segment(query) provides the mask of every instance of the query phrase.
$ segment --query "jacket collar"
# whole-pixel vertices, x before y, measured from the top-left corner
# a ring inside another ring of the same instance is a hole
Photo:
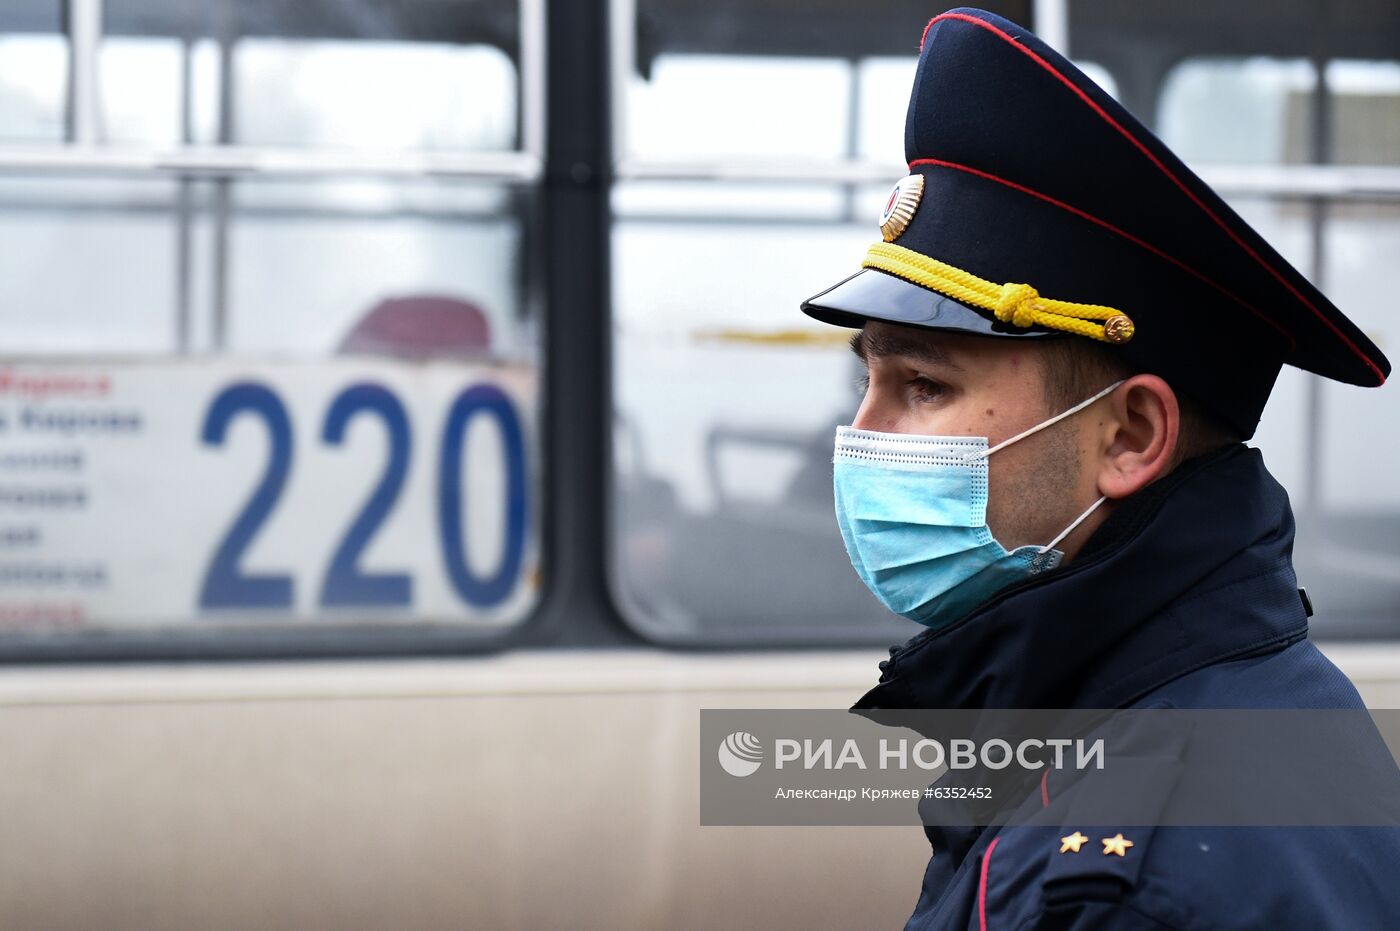
[[[853,708],[1019,708],[1122,707],[1185,673],[1209,664],[1275,650],[1306,636],[1307,624],[1291,563],[1294,523],[1285,491],[1264,467],[1260,452],[1240,443],[1188,461],[1117,506],[1069,565],[1014,585],[947,627],[922,631],[880,663],[881,679]]]

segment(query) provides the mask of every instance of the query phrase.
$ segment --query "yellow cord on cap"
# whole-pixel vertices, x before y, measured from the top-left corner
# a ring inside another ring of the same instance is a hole
[[[881,242],[870,247],[861,267],[880,270],[937,291],[963,303],[991,311],[998,320],[1020,327],[1040,326],[1064,331],[1110,343],[1122,343],[1131,339],[1135,329],[1131,319],[1117,309],[1101,305],[1085,304],[1043,298],[1028,284],[1010,283],[999,285],[899,245]],[[1089,321],[1105,321],[1101,325]]]

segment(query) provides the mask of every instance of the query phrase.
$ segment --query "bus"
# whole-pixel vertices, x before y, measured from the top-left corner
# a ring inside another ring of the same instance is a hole
[[[884,652],[919,629],[881,609],[851,571],[832,518],[830,437],[858,408],[857,366],[840,336],[798,314],[798,302],[855,266],[901,164],[903,118],[923,23],[942,9],[916,3],[767,0],[8,0],[0,10],[0,748],[0,928],[427,928],[878,927],[902,923],[915,902],[928,844],[916,827],[701,827],[697,808],[701,708],[846,708],[875,682]],[[1399,345],[1389,298],[1400,286],[1400,13],[1391,1],[988,0],[985,8],[1033,28],[1139,116],[1389,353]],[[1299,525],[1295,561],[1313,606],[1314,635],[1375,708],[1400,702],[1400,400],[1285,369],[1253,441],[1289,493]]]

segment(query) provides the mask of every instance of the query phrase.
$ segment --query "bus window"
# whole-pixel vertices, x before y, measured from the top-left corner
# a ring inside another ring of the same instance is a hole
[[[1376,296],[1395,292],[1400,285],[1400,270],[1393,258],[1400,254],[1400,205],[1393,199],[1331,204],[1325,213],[1326,233],[1323,274],[1332,297],[1383,346],[1394,346],[1398,335],[1392,309]],[[1376,455],[1374,432],[1365,425],[1396,420],[1394,402],[1384,397],[1379,405],[1367,392],[1351,392],[1331,384],[1324,386],[1323,490],[1329,511],[1337,510],[1339,525],[1355,520],[1370,528],[1368,534],[1394,534],[1393,523],[1400,512],[1400,493],[1384,468],[1400,451]],[[1336,59],[1326,65],[1326,85],[1333,100],[1328,158],[1335,163],[1355,165],[1400,165],[1400,61]],[[1392,579],[1400,575],[1400,559],[1391,554],[1384,566]],[[1385,591],[1393,602],[1399,594],[1393,586]],[[1374,560],[1362,560],[1377,576]],[[1376,511],[1383,515],[1377,527]]]
[[[1336,59],[1327,63],[1325,74],[1327,87],[1332,100],[1329,161],[1338,164],[1363,165],[1400,165],[1400,61],[1370,61],[1350,59]]]
[[[8,354],[118,356],[172,352],[176,346],[176,297],[177,261],[172,220],[177,203],[177,183],[159,176],[133,179],[26,177],[0,175],[0,195],[6,207],[0,211],[0,279],[5,282],[4,300],[0,300],[0,324],[4,329]]]
[[[1307,161],[1306,147],[1311,131],[1311,109],[1306,105],[1317,80],[1310,62],[1302,59],[1260,59],[1189,59],[1172,70],[1161,92],[1159,135],[1184,159],[1193,163],[1272,164]]]
[[[835,424],[849,421],[858,403],[855,365],[841,333],[812,325],[796,311],[800,293],[864,248],[884,183],[733,184],[702,180],[623,183],[614,192],[614,525],[611,572],[615,596],[625,617],[644,634],[665,642],[766,638],[862,641],[898,634],[902,623],[883,614],[852,573],[831,519],[830,444]],[[633,76],[626,121],[629,157],[660,160],[758,161],[791,166],[865,158],[899,176],[902,114],[889,113],[888,124],[865,113],[907,103],[913,60],[660,54],[646,77]]]
[[[6,337],[0,373],[0,646],[134,642],[185,653],[356,648],[356,643],[479,643],[525,619],[540,597],[539,326],[525,243],[541,173],[525,97],[520,11],[507,1],[448,7],[413,1],[332,14],[295,5],[205,7],[110,0],[72,18],[70,37],[13,30],[0,11],[0,319]],[[543,45],[533,34],[529,53],[538,73]]]
[[[679,206],[669,215],[619,216],[614,226],[615,402],[615,488],[614,589],[626,617],[646,633],[664,641],[764,636],[860,639],[899,629],[869,596],[850,568],[834,525],[829,466],[834,427],[849,422],[859,402],[856,367],[840,332],[804,324],[792,296],[806,287],[820,291],[824,274],[858,252],[869,237],[870,222],[846,223],[835,210],[822,224],[790,213],[765,217],[696,215]],[[813,202],[844,210],[826,191],[803,189]],[[726,198],[722,185],[712,195]]]
[[[842,157],[848,145],[844,127],[851,86],[849,65],[838,59],[773,59],[720,55],[662,55],[653,63],[649,80],[634,74],[627,102],[628,155],[642,158],[795,157],[807,160]]]
[[[233,53],[236,139],[245,145],[350,146],[367,149],[468,150],[506,150],[516,146],[517,78],[513,64],[501,50],[480,46],[374,41],[314,41],[250,38],[238,41]]]
[[[905,113],[913,81],[917,59],[911,56],[873,58],[862,60],[853,75],[858,99],[857,156],[896,163],[903,154]]]
[[[211,123],[218,100],[206,94],[203,99],[182,81],[182,44],[177,40],[168,38],[112,36],[104,40],[99,52],[102,115],[100,127],[102,138],[109,143],[175,146],[183,141],[182,112],[185,105],[184,94],[190,93],[190,118],[198,111],[206,128]],[[211,43],[202,43],[201,70],[206,76],[210,71],[210,55],[216,50]],[[207,134],[201,141],[211,143],[216,140]],[[208,92],[215,89],[205,84]]]
[[[0,143],[58,142],[64,136],[64,103],[68,65],[68,46],[65,38],[56,34],[26,34],[6,33],[6,20],[0,12]]]
[[[1389,394],[1374,395],[1285,367],[1252,444],[1263,449],[1272,471],[1289,489],[1300,528],[1294,558],[1301,581],[1328,610],[1313,621],[1321,635],[1394,636],[1400,629],[1400,547],[1400,499],[1384,467],[1400,453],[1391,433],[1374,426],[1396,420],[1395,401]],[[1165,141],[1208,174],[1213,167],[1323,165],[1371,167],[1400,164],[1400,61],[1253,57],[1187,59],[1170,70],[1161,92],[1159,129]],[[1232,205],[1294,264],[1312,276],[1340,308],[1381,346],[1391,345],[1397,335],[1383,295],[1400,285],[1393,257],[1400,248],[1396,230],[1400,215],[1392,197],[1360,191],[1317,195],[1290,191],[1284,179],[1275,193],[1262,190],[1233,198]]]
[[[487,355],[501,360],[533,357],[533,342],[523,322],[519,277],[521,227],[509,190],[438,182],[238,182],[233,186],[229,216],[227,347],[234,352],[324,355],[333,352],[364,315],[382,300],[425,294],[452,295],[479,307],[493,334]]]

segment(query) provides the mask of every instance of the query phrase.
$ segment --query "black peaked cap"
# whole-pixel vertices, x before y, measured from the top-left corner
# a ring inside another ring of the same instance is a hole
[[[894,244],[994,283],[1027,283],[1046,299],[1112,307],[1132,320],[1131,338],[1108,346],[1136,369],[1157,374],[1250,437],[1283,363],[1346,383],[1371,387],[1384,383],[1391,364],[1370,340],[1158,139],[1086,75],[1027,30],[985,11],[961,7],[936,17],[926,26],[906,121],[905,146],[910,173],[922,176],[922,193]],[[887,270],[868,268],[803,303],[804,312],[828,323],[857,327],[869,319],[1004,338],[1056,338],[1068,335],[1056,328],[997,320],[993,312]]]

